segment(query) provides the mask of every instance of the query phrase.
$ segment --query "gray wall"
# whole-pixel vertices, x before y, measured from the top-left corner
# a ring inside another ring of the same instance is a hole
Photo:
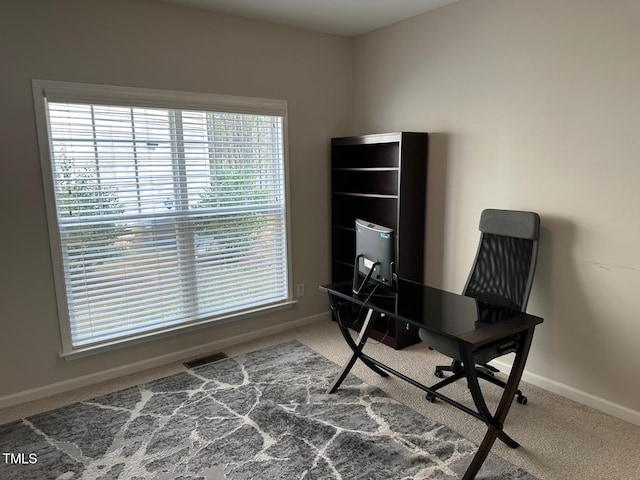
[[[324,318],[328,303],[316,286],[329,280],[328,241],[328,149],[330,137],[349,134],[351,126],[352,42],[348,39],[189,9],[162,2],[142,0],[3,0],[0,4],[0,141],[2,220],[0,284],[2,298],[0,304],[0,406],[58,391],[141,368],[181,351],[193,351],[200,346],[254,334],[258,330],[300,320]],[[306,284],[306,292],[296,307],[222,326],[217,326],[95,356],[68,361],[58,357],[61,348],[36,137],[31,84],[33,78],[282,99],[289,101],[289,149],[291,196],[293,282]]]
[[[527,368],[529,381],[636,422],[640,422],[639,352],[640,222],[640,141],[640,2],[633,0],[464,0],[356,39],[354,54],[354,105],[356,133],[396,130],[432,131],[427,228],[427,282],[455,291],[462,290],[478,241],[477,225],[482,208],[534,209],[542,216],[542,236],[538,269],[528,310],[547,319],[537,330]]]

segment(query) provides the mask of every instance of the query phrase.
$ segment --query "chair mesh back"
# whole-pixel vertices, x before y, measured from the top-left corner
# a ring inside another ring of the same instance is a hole
[[[527,303],[532,280],[533,269],[535,265],[535,241],[530,239],[517,238],[483,232],[474,267],[467,282],[464,294],[484,301],[500,304],[524,311]]]

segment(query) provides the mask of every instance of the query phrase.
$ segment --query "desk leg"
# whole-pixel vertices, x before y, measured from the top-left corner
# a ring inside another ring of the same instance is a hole
[[[336,314],[338,323],[342,333],[353,353],[351,357],[344,366],[342,371],[336,378],[326,393],[332,394],[337,390],[348,374],[356,361],[359,358],[370,368],[380,375],[384,377],[388,376],[388,374],[366,359],[361,357],[362,352],[370,331],[374,324],[374,320],[377,315],[372,309],[368,309],[364,322],[359,334],[356,345],[347,329],[340,320],[337,308],[332,301],[332,308]]]
[[[524,369],[531,344],[535,327],[532,327],[522,334],[511,371],[502,396],[496,410],[495,415],[491,415],[484,400],[479,386],[472,354],[469,348],[461,346],[460,349],[471,392],[476,406],[488,425],[488,429],[475,455],[462,480],[470,480],[474,479],[485,460],[496,439],[499,438],[512,448],[516,448],[520,445],[502,431],[503,425],[516,393]]]

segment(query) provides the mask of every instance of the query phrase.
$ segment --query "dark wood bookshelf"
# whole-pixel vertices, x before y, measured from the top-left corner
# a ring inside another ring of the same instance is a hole
[[[400,277],[423,283],[424,267],[427,165],[428,159],[428,133],[401,132],[336,138],[331,139],[332,231],[331,236],[332,282],[348,281],[353,278],[355,250],[355,220],[358,218],[394,229],[396,233],[396,271]],[[416,328],[408,325],[401,325],[391,319],[384,318],[379,320],[370,336],[394,348],[399,349],[420,342]],[[352,316],[343,314],[349,323]]]

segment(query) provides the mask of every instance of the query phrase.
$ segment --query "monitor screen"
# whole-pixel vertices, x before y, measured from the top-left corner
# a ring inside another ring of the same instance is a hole
[[[394,287],[396,275],[395,265],[396,261],[395,240],[395,230],[360,219],[356,219],[355,223],[356,233],[356,266],[357,272],[365,277],[366,281],[371,281],[380,283],[388,287]]]

